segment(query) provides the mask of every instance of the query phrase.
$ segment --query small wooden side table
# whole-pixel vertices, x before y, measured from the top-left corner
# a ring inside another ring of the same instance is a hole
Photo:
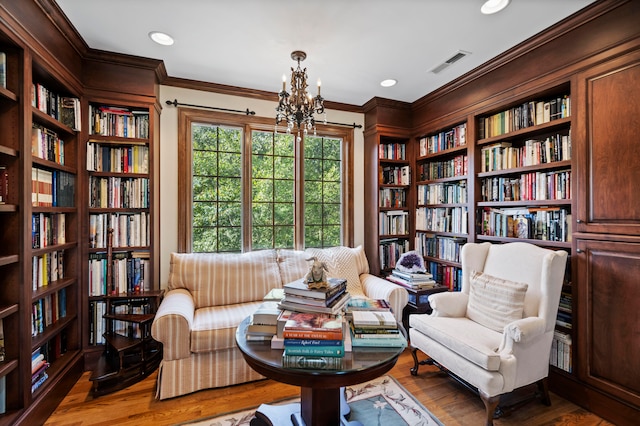
[[[405,287],[409,294],[409,299],[408,303],[403,310],[402,321],[403,325],[408,333],[409,327],[409,315],[414,314],[429,314],[432,310],[428,301],[428,297],[432,294],[449,291],[448,287],[440,285],[432,288],[419,290]]]

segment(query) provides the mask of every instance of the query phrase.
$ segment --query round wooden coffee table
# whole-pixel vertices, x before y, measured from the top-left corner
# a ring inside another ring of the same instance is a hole
[[[342,368],[338,370],[320,370],[283,368],[282,363],[282,349],[271,349],[270,342],[246,342],[246,328],[250,321],[249,316],[239,326],[236,332],[236,342],[246,361],[254,370],[268,378],[284,383],[301,387],[301,415],[304,423],[308,426],[340,425],[340,388],[372,380],[386,373],[393,367],[404,348],[353,348],[352,352],[347,352],[343,360]]]

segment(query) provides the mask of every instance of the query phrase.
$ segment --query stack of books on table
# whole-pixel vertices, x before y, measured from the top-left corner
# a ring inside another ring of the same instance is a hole
[[[350,313],[350,321],[351,341],[352,347],[406,347],[407,343],[405,338],[398,326],[394,315],[390,309],[386,311],[382,310],[355,310]]]
[[[433,288],[437,286],[437,282],[433,279],[433,275],[430,273],[412,273],[401,271],[394,269],[390,275],[386,277],[387,280],[405,287],[415,290],[420,290]]]
[[[277,329],[278,319],[281,315],[281,311],[278,307],[278,302],[272,301],[264,301],[256,310],[252,315],[250,324],[247,326],[246,337],[246,341],[270,341],[273,336],[277,334]]]
[[[307,283],[302,279],[291,282],[284,285],[284,297],[279,303],[278,307],[283,310],[289,310],[297,312],[339,314],[350,299],[350,294],[346,291],[347,285],[346,279],[336,278],[328,278],[328,287],[320,289],[309,289]]]
[[[282,365],[286,368],[313,369],[341,369],[345,351],[344,342],[344,323],[343,316],[339,314],[292,312],[285,324],[283,332],[284,346]]]

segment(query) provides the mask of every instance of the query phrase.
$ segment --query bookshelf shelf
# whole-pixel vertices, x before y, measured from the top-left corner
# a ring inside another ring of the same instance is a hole
[[[18,98],[18,96],[12,91],[6,88],[0,86],[0,95],[3,99],[8,100],[13,102],[17,102]]]
[[[18,263],[20,258],[19,255],[7,255],[5,256],[0,256],[0,266],[4,266]]]
[[[500,237],[484,235],[478,235],[477,238],[480,241],[484,241],[499,242],[503,243],[508,242],[525,242],[541,246],[552,248],[556,248],[571,249],[571,242],[554,241],[533,239],[518,238]]]
[[[570,199],[558,199],[554,200],[529,200],[507,201],[481,201],[477,202],[477,206],[482,207],[516,207],[523,206],[527,207],[554,206],[571,206],[572,200]]]
[[[486,172],[481,172],[477,174],[477,178],[500,176],[517,174],[541,171],[545,170],[566,169],[570,169],[572,164],[570,160],[560,161],[535,165],[514,168],[508,169],[498,170]]]
[[[476,143],[477,146],[489,145],[490,144],[502,141],[508,141],[514,139],[518,139],[524,136],[533,137],[547,132],[569,127],[571,123],[571,116],[562,118],[537,125],[524,128],[500,135],[487,138],[479,139]]]
[[[42,287],[37,290],[33,292],[32,299],[32,303],[47,296],[55,293],[62,289],[64,289],[77,283],[77,279],[74,277],[68,277],[66,278],[51,282],[46,286]]]
[[[12,157],[18,157],[19,153],[16,149],[13,149],[8,147],[1,144],[0,145],[0,155],[2,155]]]

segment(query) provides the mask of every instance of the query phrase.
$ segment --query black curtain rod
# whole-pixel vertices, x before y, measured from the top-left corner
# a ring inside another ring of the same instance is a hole
[[[362,128],[362,125],[354,123],[350,124],[344,123],[324,121],[319,122],[322,124],[327,124],[343,126],[355,128]]]
[[[184,103],[180,103],[175,98],[173,101],[167,100],[166,103],[168,105],[173,105],[174,107],[181,106],[185,106],[215,110],[230,112],[238,113],[242,113],[246,115],[255,115],[255,111],[251,111],[247,108],[245,111],[224,108]],[[326,124],[343,126],[355,128],[362,128],[362,125],[354,123],[351,124],[335,122],[321,121],[320,124]]]
[[[172,101],[168,100],[166,102],[167,105],[173,105],[174,107],[181,106],[187,106],[192,107],[203,108],[222,111],[238,113],[242,113],[246,115],[255,115],[255,111],[252,111],[247,108],[247,109],[243,111],[241,110],[237,110],[218,107],[214,107],[194,104],[182,103],[178,102],[176,98]]]

